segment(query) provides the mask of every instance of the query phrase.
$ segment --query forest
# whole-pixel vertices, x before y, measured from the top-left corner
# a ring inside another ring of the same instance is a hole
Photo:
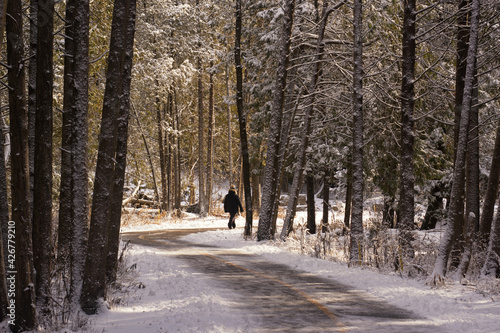
[[[0,182],[0,320],[8,319],[13,333],[50,325],[51,320],[70,321],[78,311],[95,315],[108,286],[116,282],[120,242],[120,223],[123,207],[141,205],[156,209],[163,218],[181,216],[186,209],[203,217],[220,213],[221,194],[235,184],[245,208],[245,238],[258,241],[285,240],[297,228],[296,214],[301,197],[307,197],[307,232],[347,236],[349,266],[372,264],[370,236],[392,234],[398,247],[385,264],[406,275],[425,274],[430,284],[440,286],[448,279],[500,278],[500,221],[499,204],[500,150],[500,1],[496,0],[138,0],[0,0],[1,65]],[[416,231],[433,229],[438,226],[444,230],[435,252],[431,253],[433,269],[424,271],[418,264],[423,255]],[[362,218],[370,197],[382,197],[374,206],[383,213],[377,221]],[[329,197],[342,195],[344,216],[333,217]],[[315,221],[314,197],[323,199],[322,221]],[[277,219],[284,219],[279,231]]]

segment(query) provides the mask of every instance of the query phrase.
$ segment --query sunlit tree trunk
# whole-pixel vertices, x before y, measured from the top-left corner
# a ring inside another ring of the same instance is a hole
[[[207,139],[207,166],[206,189],[207,211],[210,215],[211,211],[212,194],[213,180],[212,176],[213,174],[213,168],[214,146],[214,86],[214,75],[212,71],[210,71],[209,92],[209,107]],[[213,61],[210,66],[213,67]]]
[[[289,60],[289,54],[293,21],[295,2],[294,0],[283,0],[281,4],[284,14],[282,29],[280,39],[277,46],[277,50],[278,64],[271,110],[271,116],[267,146],[266,166],[264,172],[264,179],[262,191],[261,209],[259,219],[258,234],[257,238],[259,241],[272,239],[274,236],[271,232],[271,228],[274,206],[277,196],[279,155],[281,144],[281,137],[285,89],[287,80],[287,68]]]

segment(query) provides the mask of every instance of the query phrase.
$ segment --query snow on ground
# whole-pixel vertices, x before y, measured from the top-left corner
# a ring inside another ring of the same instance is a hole
[[[219,288],[205,276],[194,271],[183,262],[164,250],[134,245],[129,250],[127,258],[129,266],[136,263],[138,275],[135,279],[145,286],[137,289],[119,305],[109,310],[106,309],[96,316],[90,316],[89,323],[81,332],[99,333],[198,332],[254,332],[252,324],[240,311],[231,306],[233,291]],[[456,332],[500,332],[500,295],[481,295],[471,288],[457,284],[449,284],[445,287],[437,289],[431,287],[420,281],[400,278],[394,275],[384,275],[369,269],[349,268],[345,265],[291,253],[282,246],[278,247],[269,242],[244,241],[241,229],[209,231],[189,235],[184,238],[189,241],[203,244],[216,245],[223,248],[237,249],[262,256],[266,260],[288,265],[342,282],[369,293],[392,304],[433,320],[443,331]],[[183,221],[174,222],[157,219],[156,224],[137,226],[129,225],[124,227],[123,232],[142,230],[161,230],[166,229],[227,227],[227,218],[213,218],[199,219],[191,216]],[[237,226],[242,227],[245,220],[240,216],[237,220]],[[0,327],[0,333],[5,329],[5,322]],[[58,332],[71,332],[64,328]]]
[[[134,245],[129,256],[130,262],[137,262],[140,273],[139,280],[145,284],[147,288],[138,290],[129,300],[127,305],[104,313],[98,316],[93,324],[97,332],[123,332],[251,332],[252,323],[244,321],[244,317],[231,307],[231,290],[218,290],[199,274],[194,273],[180,261],[170,256],[167,261],[161,251]],[[225,248],[233,248],[259,255],[269,261],[285,264],[354,286],[399,307],[413,311],[419,315],[433,319],[438,326],[450,332],[500,332],[500,296],[481,295],[469,287],[456,284],[437,289],[432,288],[421,281],[406,279],[393,275],[384,275],[369,269],[349,268],[345,265],[291,253],[282,247],[278,247],[269,242],[259,243],[252,241],[245,241],[242,236],[242,229],[228,230],[208,231],[184,237],[191,242],[218,246]],[[201,220],[193,217],[184,222],[168,223],[141,227],[142,230],[193,228],[227,227],[227,219],[212,218]],[[240,217],[236,220],[238,226],[244,226],[244,219]],[[128,226],[125,230],[132,231],[138,229]],[[124,324],[121,318],[130,319]]]

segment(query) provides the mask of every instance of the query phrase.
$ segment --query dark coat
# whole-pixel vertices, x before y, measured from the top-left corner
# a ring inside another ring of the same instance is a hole
[[[229,213],[234,215],[234,214],[238,213],[238,207],[242,213],[244,211],[239,197],[235,192],[234,190],[230,190],[224,199],[224,212]]]

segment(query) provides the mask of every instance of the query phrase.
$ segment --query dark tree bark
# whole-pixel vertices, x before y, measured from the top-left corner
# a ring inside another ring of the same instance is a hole
[[[363,135],[363,69],[363,61],[362,57],[363,53],[362,34],[362,9],[363,5],[362,0],[355,0],[353,9],[354,17],[353,27],[354,31],[354,52],[353,59],[354,63],[353,80],[353,136],[352,159],[353,178],[352,183],[352,202],[351,225],[350,256],[349,262],[353,265],[360,264],[363,260],[363,189],[364,185],[363,174],[363,148],[364,144]]]
[[[399,201],[400,223],[398,224],[399,234],[399,241],[402,251],[403,258],[410,258],[414,257],[414,253],[412,245],[413,236],[411,232],[414,228],[414,141],[414,119],[413,119],[415,100],[414,83],[416,54],[416,42],[415,38],[416,24],[416,4],[415,0],[404,0],[404,12],[402,36],[402,58],[403,62],[402,67],[401,104],[401,152],[400,197]]]
[[[213,181],[212,177],[213,173],[214,142],[214,128],[215,124],[214,113],[214,75],[212,69],[209,75],[210,75],[209,88],[209,105],[208,109],[209,113],[208,118],[207,145],[207,166],[206,189],[207,211],[208,215],[211,213],[212,191],[213,185]],[[213,61],[210,65],[211,68],[213,67]]]
[[[3,131],[3,124],[0,124],[0,322],[7,316],[8,297],[7,293],[6,278],[5,263],[9,253],[3,249],[8,249],[7,247],[8,241],[8,229],[9,215],[7,189],[7,179],[5,161],[5,135]],[[7,5],[7,0],[0,0],[0,35],[3,39],[4,33]],[[2,46],[0,43],[0,56],[2,53]]]
[[[35,133],[36,111],[36,99],[37,53],[38,9],[38,4],[39,0],[30,0],[29,3],[29,46],[28,50],[29,54],[28,69],[28,82],[27,80],[28,88],[28,97],[27,101],[28,105],[28,134],[29,156],[30,193],[30,198],[31,204],[30,211],[33,216],[34,211],[33,207],[34,201],[33,194],[34,196],[35,150]]]
[[[117,120],[123,107],[122,101],[125,92],[123,90],[127,80],[125,58],[131,56],[126,48],[129,44],[127,40],[129,32],[129,23],[135,19],[135,0],[116,0],[114,5],[109,56],[104,97],[98,155],[94,185],[89,237],[89,244],[93,245],[88,247],[84,273],[82,292],[80,302],[83,311],[88,314],[95,314],[99,307],[99,299],[105,298],[106,284],[106,264],[108,253],[108,227],[110,223],[110,203],[113,199],[113,190],[115,178],[115,165],[118,125]]]
[[[59,217],[58,230],[57,253],[57,260],[60,265],[64,266],[69,262],[71,241],[72,223],[72,195],[73,191],[72,176],[72,136],[73,120],[74,114],[73,109],[75,102],[75,85],[74,81],[75,75],[74,61],[75,19],[75,5],[74,1],[69,1],[66,5],[66,18],[64,64],[64,90],[62,120],[61,157],[61,174],[59,200]]]
[[[329,178],[327,174],[325,172],[325,175],[323,179],[323,214],[321,226],[321,232],[324,233],[328,232],[329,215],[329,211],[330,205],[329,206],[330,189]]]
[[[284,12],[284,19],[279,44],[277,47],[278,57],[278,65],[271,109],[271,116],[267,147],[266,164],[264,172],[264,184],[262,190],[261,211],[260,211],[257,240],[259,241],[272,239],[274,236],[271,232],[271,226],[275,201],[277,200],[279,160],[279,155],[281,144],[282,121],[283,117],[284,97],[287,79],[287,68],[289,60],[289,54],[293,21],[295,2],[294,0],[282,0],[282,8]]]
[[[181,164],[180,151],[181,153],[179,136],[176,134],[175,136],[175,156],[174,160],[175,170],[174,183],[175,181],[174,209],[181,209]],[[179,114],[177,105],[177,95],[174,89],[173,103],[174,101],[174,115],[173,120],[176,132],[176,133],[180,130],[179,119]]]
[[[309,175],[306,177],[307,191],[307,230],[308,228],[310,234],[315,234],[316,232],[316,224],[315,215],[316,211],[315,206],[314,180],[314,176]]]
[[[347,164],[346,193],[345,207],[344,220],[344,224],[346,228],[350,228],[351,215],[352,201],[352,183],[353,179],[352,174],[352,157],[350,156],[349,155]]]
[[[200,214],[202,216],[206,215],[205,175],[204,152],[204,119],[203,96],[203,91],[202,68],[201,59],[198,58],[197,70],[198,70],[197,88],[198,106],[198,138],[199,142],[198,147],[198,178]]]
[[[476,64],[479,29],[479,18],[480,4],[479,0],[472,0],[471,5],[471,13],[470,20],[471,24],[464,89],[464,93],[462,105],[459,138],[456,151],[456,157],[453,176],[453,183],[450,198],[450,203],[445,233],[444,233],[438,250],[438,254],[431,280],[436,284],[441,282],[447,271],[447,266],[450,255],[459,218],[463,215],[463,208],[460,204],[465,182],[465,171],[469,123],[469,117],[473,95],[474,77]]]
[[[468,48],[470,24],[469,20],[470,16],[470,0],[461,0],[458,6],[458,16],[457,21],[458,25],[457,34],[457,55],[456,66],[455,89],[455,117],[454,140],[454,159],[456,160],[458,145],[461,117],[461,113],[463,104]],[[451,266],[455,268],[458,267],[464,243],[464,233],[466,222],[462,213],[457,218],[455,229],[454,242],[451,254]],[[460,197],[459,210],[463,212],[465,207],[464,197]]]
[[[119,248],[121,215],[126,166],[129,115],[130,107],[130,90],[133,59],[133,46],[135,29],[136,5],[135,0],[131,0],[129,4],[131,6],[129,15],[124,23],[126,31],[125,34],[121,67],[122,73],[118,116],[117,123],[117,130],[114,177],[110,199],[110,207],[108,227],[108,249],[106,263],[106,282],[109,284],[115,282],[117,273]]]
[[[496,217],[492,225],[486,259],[483,266],[481,271],[481,275],[499,278],[500,276],[500,264],[499,260],[500,252],[500,212],[497,212]],[[498,204],[500,204],[500,194],[499,192]]]
[[[480,228],[480,239],[485,244],[490,237],[490,233],[493,219],[496,197],[498,192],[500,176],[500,119],[497,128],[495,144],[488,180],[486,193],[484,199],[481,219]]]
[[[6,277],[5,264],[9,254],[7,245],[8,243],[8,231],[9,213],[7,191],[7,183],[5,161],[4,157],[5,155],[5,139],[2,125],[0,125],[0,227],[1,225],[0,232],[0,321],[3,321],[7,315],[8,298],[6,282]],[[5,7],[0,7],[0,15],[5,12]],[[0,26],[0,36],[3,36],[3,30]],[[0,6],[5,5],[1,1]],[[4,18],[4,15],[0,17]]]
[[[15,224],[16,244],[23,244],[16,247],[16,266],[7,268],[8,270],[17,271],[16,278],[16,296],[15,301],[16,321],[10,325],[15,331],[26,330],[33,330],[36,326],[36,308],[32,305],[35,304],[33,256],[30,205],[29,171],[28,150],[28,122],[27,105],[25,93],[25,67],[23,61],[24,54],[22,4],[20,0],[9,0],[7,7],[6,29],[7,35],[7,52],[8,72],[10,129],[11,139],[11,202],[12,212],[11,219]]]
[[[241,58],[241,41],[242,17],[241,0],[236,0],[236,18],[235,47],[235,51],[236,85],[236,103],[239,122],[241,151],[242,159],[242,177],[244,186],[245,202],[246,215],[245,232],[245,236],[251,236],[252,232],[253,216],[252,201],[249,154],[246,124],[247,119],[247,115],[244,110],[243,99],[243,70]]]
[[[74,28],[73,61],[72,66],[74,75],[72,92],[74,107],[70,110],[73,114],[71,121],[71,197],[71,227],[70,236],[71,240],[70,249],[70,272],[71,276],[69,300],[77,307],[78,297],[81,292],[87,244],[89,217],[88,196],[88,166],[87,162],[88,150],[87,144],[88,140],[88,116],[89,98],[88,94],[89,54],[89,19],[90,13],[89,0],[69,0],[66,5],[74,6]]]
[[[36,103],[35,139],[35,160],[34,187],[33,238],[34,266],[36,273],[35,289],[37,300],[37,304],[41,311],[49,311],[48,307],[51,293],[50,288],[51,275],[52,229],[52,140],[53,124],[52,120],[53,82],[53,30],[54,0],[38,0],[37,22],[45,22],[39,25],[37,30]]]

